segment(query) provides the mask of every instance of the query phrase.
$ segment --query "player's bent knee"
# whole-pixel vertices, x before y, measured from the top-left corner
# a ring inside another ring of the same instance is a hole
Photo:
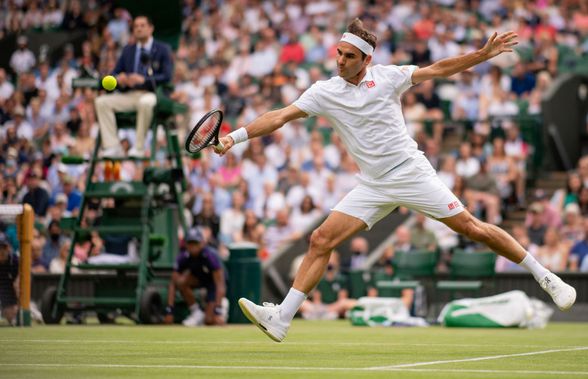
[[[327,254],[335,247],[333,239],[328,236],[324,231],[319,228],[312,232],[311,236],[310,241],[311,252],[322,255],[323,254]]]

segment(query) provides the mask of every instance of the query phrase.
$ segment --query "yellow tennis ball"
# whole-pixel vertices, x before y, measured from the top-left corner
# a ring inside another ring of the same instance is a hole
[[[107,75],[109,76],[105,76],[102,80],[102,84],[103,88],[107,90],[107,91],[111,91],[115,89],[117,84],[117,81],[115,77],[111,75]]]

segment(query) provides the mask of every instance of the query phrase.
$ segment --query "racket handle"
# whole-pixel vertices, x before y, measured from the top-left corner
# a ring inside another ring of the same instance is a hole
[[[220,150],[224,149],[224,147],[223,143],[219,141],[218,144],[214,145],[214,149],[216,150]]]

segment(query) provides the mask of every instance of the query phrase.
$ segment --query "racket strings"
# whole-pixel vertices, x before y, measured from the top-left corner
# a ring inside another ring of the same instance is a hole
[[[207,118],[194,134],[189,144],[191,149],[197,150],[203,147],[210,141],[212,137],[215,133],[217,129],[221,119],[218,115],[215,114]]]

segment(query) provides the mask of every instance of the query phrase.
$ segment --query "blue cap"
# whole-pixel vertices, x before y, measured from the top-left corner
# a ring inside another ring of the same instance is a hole
[[[186,242],[202,242],[204,241],[204,237],[200,229],[196,228],[191,228],[188,232],[185,239]]]

